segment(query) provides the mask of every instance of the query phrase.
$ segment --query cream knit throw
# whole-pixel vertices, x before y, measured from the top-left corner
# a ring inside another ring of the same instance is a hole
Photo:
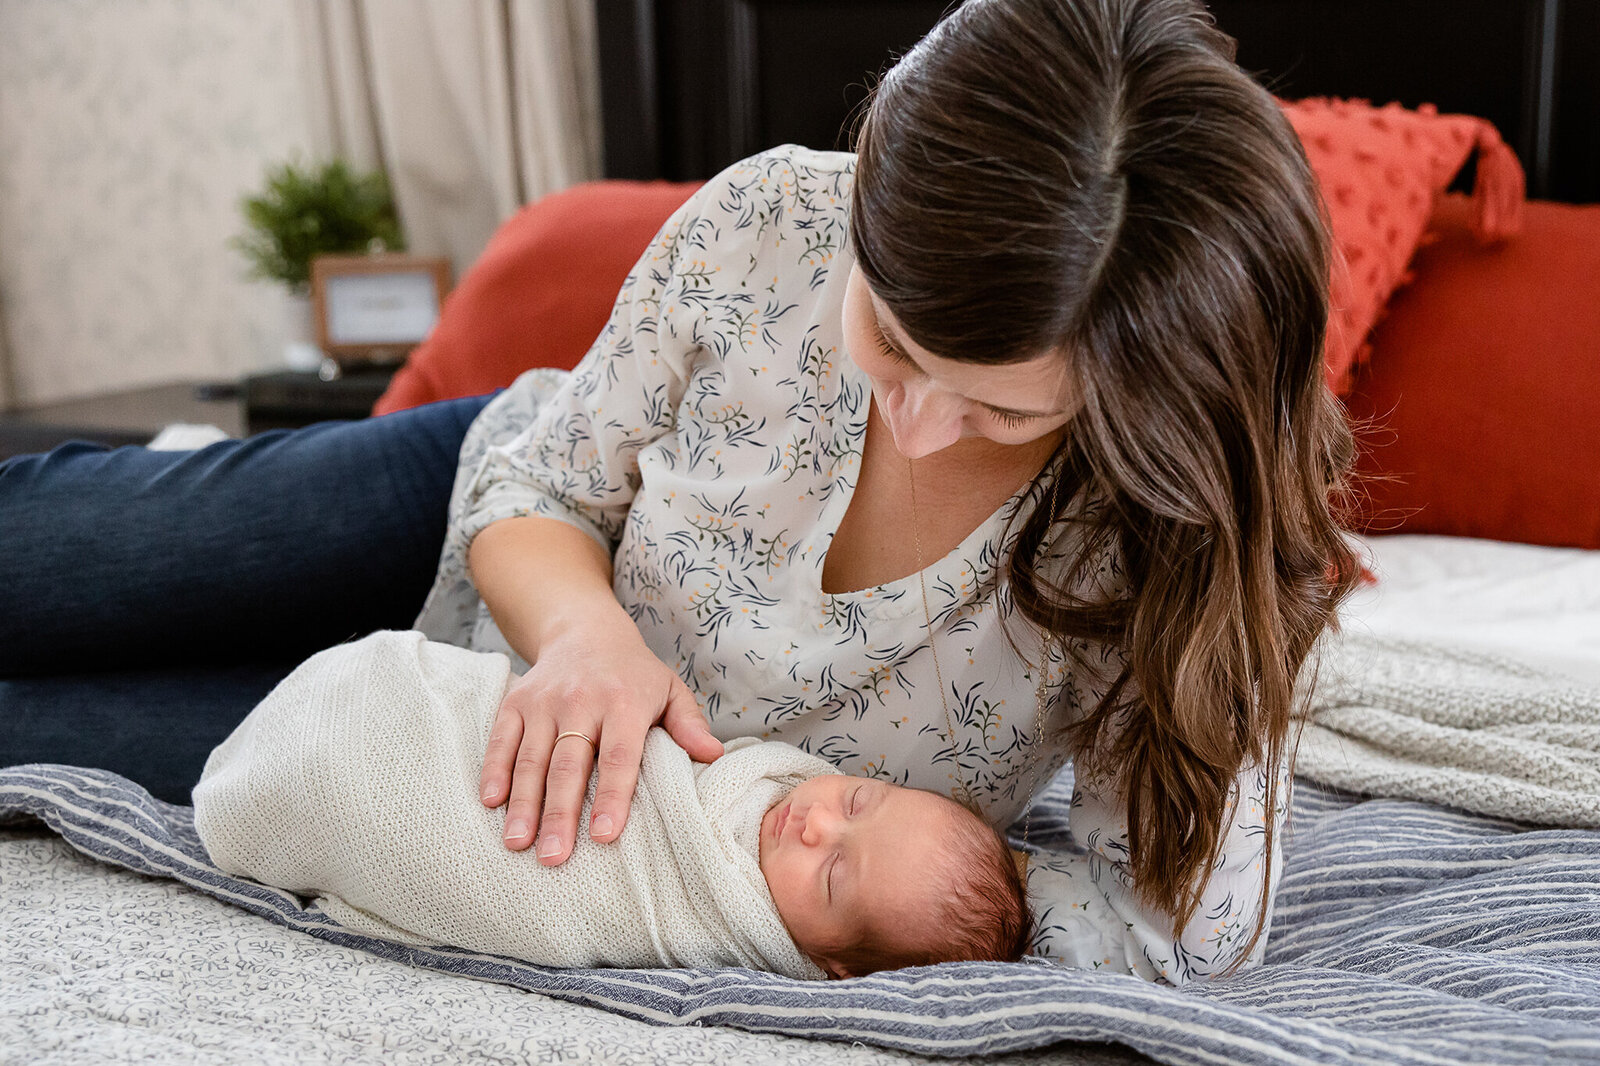
[[[429,642],[416,632],[384,632],[317,654],[286,678],[211,755],[193,795],[196,829],[219,868],[304,895],[316,895],[324,912],[355,931],[404,942],[445,944],[560,967],[752,967],[817,980],[825,975],[799,951],[781,923],[758,863],[759,821],[772,802],[804,779],[837,770],[787,744],[734,740],[713,764],[695,764],[661,729],[651,729],[629,821],[618,842],[597,845],[581,832],[572,857],[560,867],[542,867],[531,850],[511,853],[502,844],[504,810],[484,808],[476,792],[492,719],[511,676],[507,658]]]
[[[1300,741],[1295,773],[1322,783],[1365,794],[1416,799],[1528,823],[1600,829],[1600,688],[1506,659],[1439,645],[1387,641],[1347,632],[1327,638],[1310,720]]]

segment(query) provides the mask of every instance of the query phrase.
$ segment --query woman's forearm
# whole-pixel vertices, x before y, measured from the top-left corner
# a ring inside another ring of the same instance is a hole
[[[472,539],[468,562],[473,581],[510,646],[531,664],[553,634],[594,626],[633,625],[616,598],[611,587],[611,559],[589,535],[562,521],[539,517],[517,517],[493,523]]]

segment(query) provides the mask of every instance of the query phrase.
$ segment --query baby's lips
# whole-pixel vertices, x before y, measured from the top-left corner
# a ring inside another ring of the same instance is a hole
[[[792,801],[784,804],[773,823],[773,835],[774,839],[781,839],[785,827],[789,818]]]

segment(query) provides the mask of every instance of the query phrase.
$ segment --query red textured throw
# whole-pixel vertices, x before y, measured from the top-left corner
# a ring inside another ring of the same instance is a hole
[[[1482,242],[1493,242],[1519,232],[1525,187],[1523,171],[1515,155],[1488,121],[1465,115],[1440,115],[1430,104],[1411,111],[1394,103],[1378,108],[1364,101],[1312,98],[1282,105],[1300,137],[1325,195],[1336,248],[1326,366],[1328,385],[1341,396],[1350,391],[1352,370],[1367,358],[1367,337],[1394,290],[1409,279],[1405,271],[1431,216],[1438,196],[1449,186],[1472,153],[1477,152],[1475,233]]]

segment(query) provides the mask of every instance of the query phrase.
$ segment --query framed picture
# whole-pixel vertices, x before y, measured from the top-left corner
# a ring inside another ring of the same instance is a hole
[[[449,259],[395,254],[341,256],[326,255],[314,257],[311,267],[311,296],[318,343],[324,353],[341,367],[363,364],[401,363],[412,348],[426,337],[436,321],[452,280]]]

